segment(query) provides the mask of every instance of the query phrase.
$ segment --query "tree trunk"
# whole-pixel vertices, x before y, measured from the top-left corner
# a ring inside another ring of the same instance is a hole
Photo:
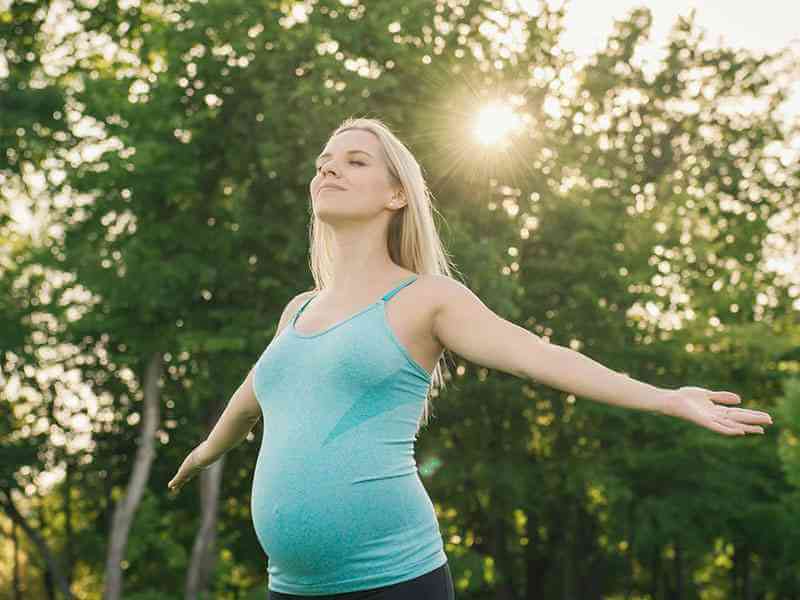
[[[51,588],[57,587],[66,600],[73,600],[68,583],[61,566],[39,534],[30,526],[14,504],[10,490],[2,490],[0,497],[0,504],[13,523],[17,524],[24,531],[38,551],[45,565],[45,574],[51,578]]]
[[[633,591],[636,586],[634,565],[635,559],[634,555],[636,526],[634,514],[634,504],[631,502],[626,505],[626,539],[628,542],[627,562],[626,563],[628,569],[627,576],[627,588],[624,593],[625,600],[630,600]]]
[[[211,598],[208,590],[210,579],[210,575],[214,570],[216,559],[215,545],[218,508],[221,483],[225,459],[223,455],[212,466],[200,472],[201,508],[201,526],[194,541],[184,596],[185,600],[196,600],[206,597]]]
[[[122,564],[130,530],[137,508],[145,491],[150,469],[155,456],[155,435],[160,419],[160,396],[158,383],[162,373],[162,354],[156,351],[151,357],[147,365],[144,380],[144,403],[142,424],[132,472],[126,493],[114,509],[105,569],[103,600],[117,600],[121,598],[123,581]]]
[[[531,599],[546,598],[546,578],[551,562],[550,558],[545,554],[540,552],[541,546],[538,539],[538,535],[534,527],[529,527],[529,542],[525,553],[527,578],[526,579],[526,591],[525,598]]]
[[[675,600],[683,600],[684,596],[684,583],[683,560],[682,548],[680,542],[676,541],[674,545],[674,554],[675,586],[675,592],[674,596]]]
[[[43,586],[47,593],[48,598],[51,600],[57,600],[55,589],[55,583],[53,575],[50,569],[49,565],[45,564],[45,566],[43,574],[44,582]]]
[[[675,579],[675,592],[672,597],[676,600],[684,600],[686,592],[684,589],[686,586],[683,568],[683,548],[681,545],[680,541],[676,540],[673,546],[675,550],[675,557],[672,562]]]
[[[68,584],[71,589],[72,579],[71,581],[74,565],[74,555],[73,546],[74,538],[72,526],[71,495],[73,468],[72,464],[67,458],[65,470],[64,498],[65,526],[65,545],[64,549],[65,565],[65,572]]]
[[[201,472],[200,479],[201,525],[194,542],[186,582],[184,596],[186,600],[197,600],[208,596],[208,589],[210,581],[210,574],[213,572],[216,560],[216,554],[214,550],[216,535],[217,514],[224,461],[224,455],[209,468]],[[211,431],[218,421],[226,407],[226,402],[219,402],[215,404],[209,404],[209,409],[206,416],[207,430]],[[218,396],[223,398],[225,390],[221,390]]]
[[[744,600],[753,600],[753,595],[751,569],[750,551],[746,544],[741,547],[742,586],[741,598]]]
[[[572,568],[572,561],[574,521],[572,517],[572,513],[571,504],[568,504],[564,510],[564,519],[559,525],[563,530],[564,534],[561,545],[558,549],[561,559],[560,563],[561,585],[561,600],[572,600],[573,597],[571,588]]]
[[[508,552],[507,543],[507,525],[501,512],[494,520],[494,533],[493,537],[495,544],[494,559],[495,573],[499,575],[495,599],[499,600],[514,600],[516,597],[513,585],[513,566]]]
[[[13,555],[13,584],[12,582],[13,596],[14,600],[22,600],[22,595],[21,580],[19,570],[19,542],[17,532],[17,523],[12,521],[12,533]]]
[[[576,572],[575,591],[575,596],[584,600],[603,600],[603,592],[604,588],[602,562],[599,556],[597,541],[597,523],[594,517],[579,504],[577,508],[577,523],[575,528],[576,542],[575,546],[577,553],[574,557],[575,564],[578,568]]]
[[[652,559],[651,573],[652,577],[652,587],[651,592],[654,598],[658,600],[665,600],[665,595],[662,591],[662,581],[661,558],[661,551],[660,547],[655,547]]]

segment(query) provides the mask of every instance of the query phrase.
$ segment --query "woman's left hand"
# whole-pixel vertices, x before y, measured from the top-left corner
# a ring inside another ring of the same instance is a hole
[[[765,412],[715,404],[715,401],[727,405],[738,404],[742,401],[737,394],[725,391],[713,391],[693,386],[685,386],[675,390],[667,390],[664,396],[664,400],[660,413],[684,419],[724,435],[735,436],[750,433],[764,433],[763,425],[772,424],[772,417]]]

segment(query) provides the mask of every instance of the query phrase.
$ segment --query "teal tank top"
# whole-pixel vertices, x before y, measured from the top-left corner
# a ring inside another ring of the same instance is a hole
[[[253,389],[263,414],[263,433],[252,484],[251,513],[258,540],[267,556],[268,589],[294,595],[327,595],[380,587],[411,580],[447,563],[435,509],[419,477],[414,446],[431,376],[403,347],[386,320],[385,306],[392,296],[418,278],[413,276],[353,315],[321,331],[306,335],[295,329],[295,322],[316,293],[299,308],[288,325],[270,342],[254,366]]]

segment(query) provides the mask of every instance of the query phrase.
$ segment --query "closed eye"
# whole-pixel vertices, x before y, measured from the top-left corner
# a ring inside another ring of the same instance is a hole
[[[365,165],[365,163],[361,161],[356,160],[352,160],[351,159],[350,164],[354,164]],[[321,165],[320,165],[316,167],[316,171],[319,172],[321,168]]]

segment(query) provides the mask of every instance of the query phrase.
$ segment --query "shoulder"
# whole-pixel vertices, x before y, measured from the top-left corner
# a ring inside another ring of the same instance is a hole
[[[447,275],[433,274],[426,274],[419,277],[420,289],[416,292],[422,295],[418,305],[426,307],[426,313],[432,336],[442,343],[441,324],[449,315],[459,315],[455,318],[462,318],[469,313],[469,309],[475,307],[485,308],[484,304],[469,287],[457,280]],[[454,317],[450,317],[451,322]]]
[[[442,346],[457,351],[466,357],[464,346],[482,342],[478,337],[474,337],[464,344],[457,336],[475,330],[481,325],[492,324],[496,316],[468,286],[449,276],[436,274],[420,276],[420,281],[429,320],[431,336]],[[469,323],[469,327],[465,327],[464,323]]]
[[[284,309],[284,314],[290,316],[294,314],[305,302],[313,296],[318,293],[318,290],[311,290],[298,293],[289,301]]]
[[[425,275],[426,295],[432,309],[434,335],[440,337],[440,331],[445,323],[456,323],[462,328],[464,322],[475,324],[475,319],[484,318],[493,313],[479,297],[465,284],[447,275]]]
[[[276,337],[280,333],[289,322],[289,321],[305,302],[310,298],[317,293],[317,290],[311,290],[302,292],[296,295],[287,303],[282,312],[276,333]]]
[[[427,298],[429,299],[437,313],[448,304],[461,299],[475,297],[474,293],[465,285],[457,280],[447,275],[433,274],[426,274],[419,277],[421,285]]]
[[[305,291],[299,293],[290,300],[286,307],[288,310],[297,309],[307,300],[313,296],[318,293],[319,290],[313,290]]]

